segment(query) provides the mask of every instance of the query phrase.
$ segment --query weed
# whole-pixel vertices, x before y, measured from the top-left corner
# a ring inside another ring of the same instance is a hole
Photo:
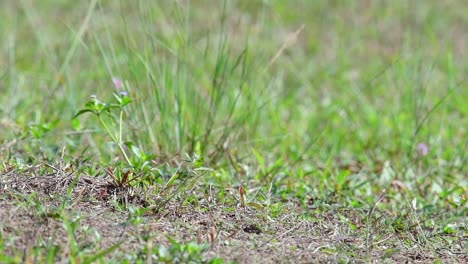
[[[147,251],[151,249],[151,252],[142,252],[148,255],[155,261],[159,263],[207,263],[216,264],[223,263],[222,259],[217,258],[207,259],[203,257],[203,253],[207,251],[209,245],[199,244],[194,242],[190,242],[185,244],[181,244],[174,240],[169,238],[170,246],[165,246],[161,245],[157,247],[144,249]]]
[[[107,134],[118,147],[121,153],[129,165],[132,166],[132,163],[127,154],[124,148],[125,144],[122,139],[123,129],[122,131],[123,123],[124,107],[132,101],[127,92],[121,92],[118,94],[114,94],[115,101],[109,103],[103,102],[98,99],[96,95],[91,95],[91,100],[86,103],[84,108],[79,111],[74,117],[75,118],[85,113],[90,113],[96,116]],[[136,154],[141,154],[137,148],[131,143],[127,143],[127,145],[130,145]],[[118,121],[116,121],[116,118],[113,114],[114,109],[118,111]]]

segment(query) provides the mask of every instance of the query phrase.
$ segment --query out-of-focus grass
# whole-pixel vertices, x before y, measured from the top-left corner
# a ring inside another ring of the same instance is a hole
[[[98,156],[104,165],[119,155],[93,119],[81,118],[72,122],[73,116],[94,93],[100,98],[113,98],[112,76],[121,78],[133,101],[126,110],[125,140],[133,142],[145,152],[161,157],[194,152],[199,144],[206,165],[217,169],[216,179],[206,179],[222,186],[241,183],[264,187],[274,195],[300,197],[305,204],[310,197],[325,197],[338,192],[341,205],[360,208],[372,205],[386,188],[391,201],[379,204],[396,214],[412,202],[424,212],[434,207],[443,210],[448,203],[462,216],[466,211],[466,153],[467,102],[466,75],[468,71],[467,46],[468,6],[461,1],[218,1],[25,1],[3,1],[0,5],[0,37],[1,41],[0,64],[0,149],[3,160],[27,159],[30,154],[54,160],[65,146],[66,154],[80,159],[84,150],[87,155]],[[416,147],[421,142],[429,147],[428,155],[418,155]],[[435,226],[443,231],[450,223],[435,222]]]

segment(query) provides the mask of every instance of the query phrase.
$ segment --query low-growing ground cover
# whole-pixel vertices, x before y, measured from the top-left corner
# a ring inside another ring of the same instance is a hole
[[[0,263],[331,263],[365,262],[412,263],[468,263],[466,139],[466,95],[468,6],[461,1],[216,1],[115,1],[94,0],[88,1],[1,1],[0,98]]]

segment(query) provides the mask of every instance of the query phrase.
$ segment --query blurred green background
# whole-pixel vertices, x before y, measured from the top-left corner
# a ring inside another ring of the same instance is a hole
[[[259,157],[269,164],[279,161],[291,176],[312,173],[314,180],[327,181],[343,168],[349,171],[366,169],[372,179],[381,174],[386,162],[397,172],[393,179],[410,180],[407,170],[416,170],[422,184],[432,185],[434,181],[445,189],[467,184],[463,169],[466,162],[467,92],[466,88],[468,5],[462,1],[240,1],[22,1],[1,1],[0,58],[0,141],[4,159],[21,158],[26,152],[54,159],[65,146],[66,154],[79,158],[83,151],[106,163],[118,155],[94,118],[85,117],[72,121],[73,115],[95,94],[104,101],[111,100],[114,89],[112,77],[120,78],[133,101],[126,110],[124,137],[146,152],[161,157],[193,152],[197,144],[201,145],[207,166],[223,168],[239,174],[239,168],[259,163]],[[422,160],[415,151],[418,143],[427,144],[430,153]],[[318,176],[313,173],[317,169],[321,171]]]

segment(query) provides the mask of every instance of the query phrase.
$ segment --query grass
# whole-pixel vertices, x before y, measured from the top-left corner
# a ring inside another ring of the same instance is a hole
[[[219,1],[89,1],[5,1],[1,3],[0,48],[0,160],[0,262],[10,263],[144,263],[361,262],[467,262],[467,209],[466,130],[467,124],[466,53],[468,9],[461,1],[391,1]]]

